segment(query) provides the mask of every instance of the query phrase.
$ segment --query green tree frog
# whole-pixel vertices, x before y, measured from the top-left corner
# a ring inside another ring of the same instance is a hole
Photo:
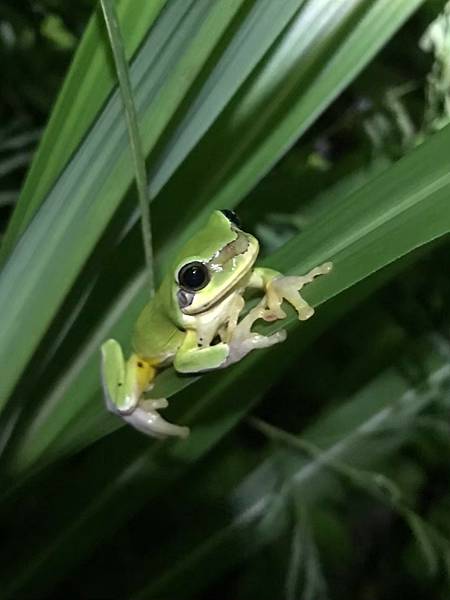
[[[201,373],[226,367],[240,360],[252,350],[269,347],[286,339],[286,331],[280,331],[268,336],[252,332],[252,325],[259,318],[270,322],[287,316],[281,307],[284,299],[297,310],[299,320],[307,320],[315,310],[299,295],[299,290],[319,275],[328,273],[333,265],[329,262],[313,269],[305,276],[284,276],[273,269],[253,267],[259,251],[258,239],[241,229],[237,216],[230,210],[217,210],[212,213],[205,226],[190,239],[179,254],[155,295],[144,308],[136,323],[132,342],[134,351],[126,362],[119,342],[109,338],[102,346],[102,377],[107,408],[137,429],[155,437],[175,436],[186,437],[190,429],[167,422],[157,411],[167,406],[166,398],[148,399],[143,394],[151,390],[157,372],[171,363],[177,372],[184,374]],[[262,300],[243,318],[238,319],[245,305],[244,292],[250,288],[255,288],[263,292]]]

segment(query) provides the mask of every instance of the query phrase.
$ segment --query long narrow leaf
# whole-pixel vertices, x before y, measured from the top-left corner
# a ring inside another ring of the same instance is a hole
[[[101,2],[113,54],[127,121],[128,131],[135,172],[141,218],[144,253],[146,258],[146,269],[148,280],[150,297],[154,294],[153,246],[152,240],[150,210],[149,205],[150,201],[147,191],[147,177],[145,159],[142,148],[142,143],[139,130],[137,113],[132,91],[129,72],[122,35],[114,3],[112,0],[101,0]]]
[[[416,248],[450,232],[450,172],[447,157],[450,152],[450,128],[448,127],[358,191],[336,203],[336,207],[316,221],[315,228],[296,237],[270,259],[269,265],[284,272],[301,273],[326,260],[334,260],[334,272],[306,290],[307,297],[316,305],[329,299]],[[74,370],[70,387],[67,378],[62,389],[57,389],[44,405],[29,432],[21,432],[21,448],[17,459],[22,468],[34,462],[55,439],[61,435],[61,443],[67,444],[71,431],[77,431],[78,444],[83,437],[83,431],[87,432],[86,414],[105,424],[97,425],[99,433],[105,431],[106,419],[113,424],[110,415],[101,416],[104,407],[94,399],[101,397],[98,375],[98,359],[96,351],[80,372]],[[169,396],[191,384],[196,378],[181,378],[170,368],[160,378],[155,391],[158,396]],[[131,319],[124,314],[123,326],[120,322],[110,333],[122,340]],[[132,314],[136,314],[137,304],[144,301],[142,296],[132,307]],[[278,322],[271,330],[287,326],[285,322]],[[80,384],[77,378],[81,374],[83,394],[79,394]],[[296,319],[292,315],[286,323],[293,325]],[[221,372],[220,379],[232,376]],[[89,430],[89,441],[94,433]]]

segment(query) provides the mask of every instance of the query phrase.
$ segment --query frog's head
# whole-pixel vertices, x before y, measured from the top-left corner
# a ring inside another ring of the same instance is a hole
[[[190,315],[196,315],[208,309],[226,296],[250,270],[256,259],[259,249],[259,245],[256,238],[240,229],[240,223],[234,212],[229,210],[216,210],[212,214],[205,226],[190,239],[179,254],[174,272],[173,299],[183,314]]]

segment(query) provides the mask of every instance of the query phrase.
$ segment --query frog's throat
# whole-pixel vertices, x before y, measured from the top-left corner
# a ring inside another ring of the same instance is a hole
[[[187,310],[180,309],[184,314],[193,315],[201,313],[211,308],[222,300],[233,288],[237,287],[242,280],[248,273],[255,263],[259,250],[259,245],[256,239],[248,237],[243,233],[239,233],[236,239],[225,246],[212,257],[208,262],[208,267],[212,270],[222,270],[227,263],[234,260],[239,257],[245,257],[245,267],[236,279],[232,279],[229,284],[224,287],[219,296],[215,297],[212,301],[204,304],[194,311],[189,311],[190,304],[185,307]]]

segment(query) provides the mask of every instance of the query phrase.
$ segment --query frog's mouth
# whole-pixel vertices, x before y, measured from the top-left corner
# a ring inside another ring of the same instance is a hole
[[[182,289],[177,292],[177,299],[181,310],[188,315],[194,315],[205,311],[220,302],[231,290],[235,288],[252,267],[257,257],[259,249],[258,241],[252,235],[239,231],[237,237],[215,253],[211,259],[204,263],[211,273],[211,277],[215,283],[216,289],[212,295],[210,284],[200,291],[192,292]],[[207,301],[207,295],[212,297]]]

